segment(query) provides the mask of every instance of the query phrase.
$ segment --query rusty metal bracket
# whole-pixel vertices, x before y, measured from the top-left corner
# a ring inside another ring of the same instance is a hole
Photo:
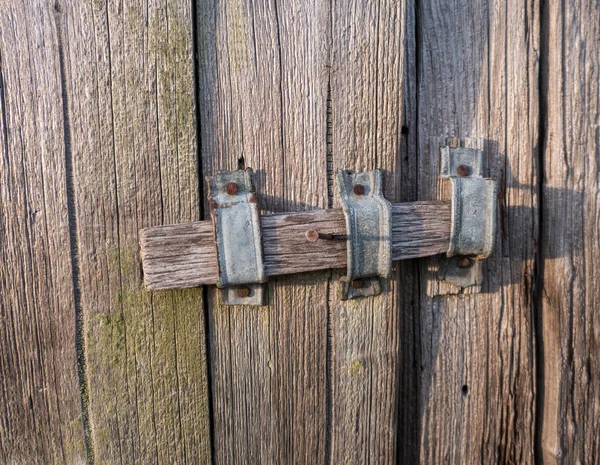
[[[221,288],[223,303],[230,305],[250,305],[259,306],[264,304],[266,294],[263,283],[267,281],[264,265],[261,239],[260,218],[252,169],[229,171],[219,171],[214,177],[207,177],[209,189],[209,201],[216,247],[218,272],[217,287]]]
[[[451,231],[447,258],[440,263],[438,277],[455,285],[463,288],[481,284],[482,279],[481,260],[490,256],[493,250],[496,231],[497,191],[497,181],[482,177],[482,150],[460,147],[442,147],[441,152],[442,166],[441,177],[449,179],[451,189]]]
[[[346,300],[360,297],[373,296],[379,294],[382,288],[379,278],[390,278],[392,266],[391,241],[392,234],[391,223],[391,203],[384,198],[382,191],[382,171],[376,170],[352,174],[349,170],[339,170],[336,179],[340,202],[345,216],[347,233],[347,275],[341,279],[341,299]]]

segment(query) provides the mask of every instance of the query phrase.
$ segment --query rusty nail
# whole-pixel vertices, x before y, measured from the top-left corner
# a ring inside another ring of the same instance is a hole
[[[471,261],[468,257],[464,257],[464,256],[457,259],[457,266],[462,269],[469,268],[471,265]]]
[[[237,184],[231,182],[226,184],[225,189],[228,195],[236,195],[238,191],[238,187]]]
[[[305,234],[306,239],[310,242],[315,242],[320,238],[320,234],[315,230],[307,230]]]
[[[354,194],[361,196],[364,194],[365,190],[364,186],[360,184],[356,184],[355,186],[354,184],[353,190]]]
[[[336,235],[324,233],[321,233],[315,230],[308,230],[305,234],[306,239],[310,242],[315,242],[319,239],[330,240],[346,240],[348,235]]]
[[[359,289],[363,287],[364,285],[364,283],[362,279],[354,279],[356,280],[352,280],[350,284],[352,288],[357,289]]]
[[[456,170],[458,175],[462,177],[465,177],[470,175],[471,171],[469,167],[465,165],[459,165]]]
[[[250,294],[250,290],[249,288],[245,286],[242,286],[237,289],[237,293],[239,297],[244,298],[248,297]]]

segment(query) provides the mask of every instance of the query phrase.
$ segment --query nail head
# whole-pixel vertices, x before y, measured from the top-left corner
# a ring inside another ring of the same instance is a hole
[[[468,166],[464,165],[459,165],[457,168],[457,174],[462,177],[470,176],[471,170]]]
[[[315,230],[307,230],[305,234],[306,239],[310,242],[315,242],[319,239],[319,235],[317,231]]]
[[[471,265],[471,260],[467,257],[461,257],[457,259],[457,266],[462,269],[469,268]]]
[[[250,290],[249,288],[245,286],[242,286],[237,289],[237,293],[239,297],[244,298],[248,297],[250,294]]]
[[[365,190],[364,186],[360,184],[356,184],[355,186],[354,184],[353,190],[354,194],[359,195],[359,196],[364,194]]]
[[[225,189],[228,195],[236,195],[238,191],[238,187],[237,184],[231,182],[226,184]]]
[[[357,280],[352,280],[350,284],[352,288],[357,289],[363,288],[364,284],[363,280],[359,279],[355,279]]]

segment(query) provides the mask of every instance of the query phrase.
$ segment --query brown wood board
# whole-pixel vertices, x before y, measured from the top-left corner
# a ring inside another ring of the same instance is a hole
[[[266,276],[272,276],[335,268],[345,268],[347,261],[346,240],[319,240],[313,243],[306,239],[305,232],[312,230],[328,234],[346,235],[345,217],[340,209],[266,215],[261,217],[261,227]],[[140,242],[145,286],[151,290],[186,288],[207,284],[215,284],[217,280],[216,253],[212,221],[152,227],[141,231]],[[445,202],[417,202],[392,205],[392,260],[402,260],[444,253],[448,248],[450,232],[450,205]]]

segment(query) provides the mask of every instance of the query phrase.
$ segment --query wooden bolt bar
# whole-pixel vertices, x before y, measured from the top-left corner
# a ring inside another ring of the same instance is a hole
[[[346,241],[320,239],[313,242],[306,239],[306,232],[312,230],[335,236],[346,234],[344,214],[340,208],[292,213],[282,213],[261,216],[262,239],[266,275],[272,276],[335,268],[344,268],[346,264]],[[161,290],[192,287],[217,283],[217,266],[213,230],[211,220],[192,223],[152,227],[142,230],[140,240],[145,285],[150,290]],[[392,260],[402,260],[439,254],[447,252],[450,233],[450,203],[442,201],[398,203],[392,206]]]

